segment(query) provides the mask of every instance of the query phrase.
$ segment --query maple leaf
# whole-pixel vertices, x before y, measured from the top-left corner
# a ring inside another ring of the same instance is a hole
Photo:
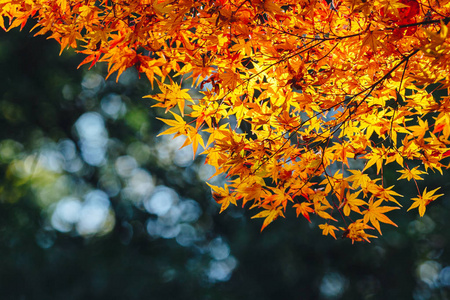
[[[253,200],[259,202],[259,201],[263,195],[263,186],[265,186],[265,181],[260,177],[255,175],[251,175],[242,180],[239,178],[235,179],[236,190],[239,194],[243,195],[242,203],[242,207],[244,207],[246,203]]]
[[[193,153],[194,159],[197,152],[198,146],[200,146],[203,148],[205,148],[205,146],[202,135],[198,133],[198,131],[193,129],[192,127],[188,127],[189,129],[189,131],[186,139],[182,146],[181,145],[180,149],[188,145],[190,145],[192,144],[193,149]]]
[[[181,89],[181,86],[179,84],[172,82],[172,84],[168,85],[158,82],[159,87],[162,91],[162,93],[156,95],[144,96],[144,98],[152,98],[156,100],[162,102],[157,104],[153,105],[153,107],[166,107],[166,112],[177,105],[181,113],[181,116],[184,116],[185,101],[187,100],[193,102],[190,95],[188,93],[189,89]]]
[[[346,179],[349,181],[353,182],[352,187],[354,189],[358,188],[356,187],[361,187],[363,190],[367,188],[371,180],[369,176],[366,174],[365,174],[360,170],[349,170],[353,175],[350,176]]]
[[[170,112],[175,118],[175,120],[166,119],[158,118],[157,119],[162,121],[168,125],[172,127],[158,134],[158,136],[163,135],[171,134],[175,134],[174,138],[181,135],[187,135],[194,130],[194,128],[186,123],[182,117],[170,111]]]
[[[270,204],[276,206],[282,205],[285,210],[288,201],[293,201],[290,195],[284,190],[276,188],[275,188],[271,190],[274,192],[269,196],[264,199],[263,203],[268,204]]]
[[[443,195],[444,194],[434,195],[434,193],[441,188],[437,188],[428,192],[427,193],[427,188],[425,188],[422,195],[419,195],[419,197],[410,199],[415,202],[412,204],[408,210],[408,211],[414,208],[418,208],[419,214],[422,218],[425,213],[426,209],[427,204],[428,205],[439,197]]]
[[[380,225],[379,222],[381,222],[393,225],[393,226],[398,227],[397,225],[386,216],[384,214],[387,212],[397,209],[399,209],[399,207],[380,206],[383,202],[383,200],[379,200],[374,202],[373,200],[369,200],[368,206],[367,210],[363,212],[364,216],[364,222],[367,223],[370,221],[371,223],[378,231],[381,235]]]
[[[372,198],[376,198],[379,199],[396,203],[399,207],[403,206],[393,197],[396,196],[403,196],[392,190],[394,186],[391,186],[386,188],[381,185],[377,184],[373,181],[368,187],[368,191],[372,193]]]
[[[269,206],[268,207],[266,206],[267,209],[262,211],[256,215],[252,216],[252,220],[254,218],[265,218],[262,226],[261,231],[262,231],[271,223],[279,217],[279,216],[284,217],[284,215],[281,207],[274,208]]]
[[[343,209],[344,215],[348,216],[350,215],[350,211],[352,210],[360,214],[362,214],[358,206],[367,205],[365,201],[355,198],[359,195],[360,191],[352,193],[351,194],[348,190],[345,198],[344,207]]]
[[[428,174],[429,173],[419,170],[418,171],[419,166],[417,166],[412,169],[406,168],[408,169],[402,170],[398,170],[396,171],[403,174],[397,180],[406,179],[409,181],[412,179],[417,180],[423,180],[423,178],[418,175],[424,174]]]
[[[311,200],[313,201],[315,213],[320,217],[324,219],[330,219],[336,221],[338,221],[330,215],[326,210],[333,209],[333,208],[328,201],[323,193],[317,191],[315,194],[311,195]]]
[[[418,121],[419,125],[411,126],[407,128],[412,131],[412,135],[416,136],[419,138],[423,138],[425,135],[429,130],[428,122],[427,120],[423,121],[422,119],[418,119]]]
[[[319,228],[322,229],[322,235],[324,235],[325,236],[329,234],[334,237],[335,240],[336,238],[336,236],[334,231],[339,230],[338,228],[332,225],[330,225],[327,223],[323,224],[321,224],[320,223]]]
[[[396,21],[401,19],[402,15],[401,17],[399,10],[406,8],[409,6],[403,3],[405,1],[391,0],[381,0],[380,3],[382,7],[380,10],[380,12],[383,17],[387,17]]]
[[[369,47],[371,51],[375,53],[376,52],[378,47],[382,46],[382,44],[380,40],[380,38],[383,34],[384,33],[380,30],[376,30],[372,31],[369,31],[365,36],[363,40],[362,45],[360,52],[360,56],[365,50],[366,52],[365,48]]]
[[[234,71],[231,69],[227,69],[227,70],[219,75],[219,77],[223,82],[224,85],[228,87],[232,90],[235,89],[239,81],[239,74],[238,74]]]
[[[237,205],[236,202],[236,198],[231,195],[228,187],[225,183],[224,188],[222,188],[211,185],[208,182],[207,185],[211,188],[213,192],[212,195],[214,199],[217,203],[222,205],[221,206],[220,213],[221,213],[226,209],[227,209],[230,204]]]
[[[312,205],[312,203],[304,202],[300,203],[297,203],[292,206],[296,208],[296,210],[297,218],[301,213],[311,224],[310,216],[309,218],[309,213],[314,213],[314,209],[308,206]]]
[[[352,240],[352,244],[356,241],[362,241],[364,240],[370,243],[369,237],[370,238],[377,238],[376,236],[368,234],[364,231],[367,229],[375,229],[362,221],[364,220],[359,219],[349,225],[346,229],[342,228],[340,230],[344,230],[343,237],[349,238]]]
[[[385,156],[386,151],[383,145],[382,148],[383,149],[373,149],[375,150],[363,157],[365,158],[369,158],[366,165],[363,170],[364,171],[373,165],[376,164],[377,168],[377,173],[378,175],[382,167]]]

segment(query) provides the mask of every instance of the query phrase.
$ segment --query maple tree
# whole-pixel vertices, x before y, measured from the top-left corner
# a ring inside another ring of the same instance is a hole
[[[186,136],[184,146],[192,145],[195,153],[202,146],[208,164],[216,168],[215,175],[226,174],[229,183],[223,187],[211,186],[214,198],[221,206],[221,211],[237,203],[259,211],[253,218],[264,218],[262,229],[291,209],[311,222],[310,215],[315,214],[324,235],[336,236],[336,231],[353,241],[368,241],[381,231],[380,222],[396,226],[385,214],[402,206],[394,186],[386,186],[382,168],[387,164],[395,164],[401,180],[414,180],[418,194],[408,210],[417,208],[422,217],[427,205],[441,196],[432,191],[420,190],[416,182],[429,172],[440,172],[449,166],[450,96],[435,97],[435,91],[450,89],[450,42],[448,24],[450,20],[450,0],[335,0],[331,1],[233,0],[205,1],[185,0],[1,0],[0,5],[0,26],[6,30],[23,26],[31,19],[36,19],[35,34],[58,40],[62,50],[69,47],[87,56],[81,64],[108,63],[108,76],[116,72],[118,77],[128,68],[133,67],[146,76],[159,92],[148,96],[174,117],[161,120],[170,127],[162,133]]]

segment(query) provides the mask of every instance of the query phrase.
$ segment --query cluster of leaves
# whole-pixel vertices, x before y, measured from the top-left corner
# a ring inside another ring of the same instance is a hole
[[[6,30],[25,25],[30,18],[37,19],[36,34],[47,34],[61,44],[61,49],[71,47],[87,55],[82,64],[107,61],[110,75],[133,66],[159,87],[160,93],[150,96],[175,118],[162,120],[171,127],[162,134],[186,135],[186,145],[192,144],[195,152],[199,146],[205,149],[206,162],[216,168],[215,175],[226,174],[230,183],[224,187],[212,186],[213,196],[223,209],[239,203],[261,211],[254,218],[264,218],[263,229],[288,209],[294,209],[309,221],[312,213],[326,222],[318,226],[336,239],[336,230],[353,241],[366,241],[375,236],[365,231],[375,228],[381,235],[380,222],[397,226],[385,214],[401,206],[393,186],[386,186],[383,176],[383,165],[395,163],[402,179],[417,181],[427,172],[448,168],[450,125],[450,96],[434,97],[433,92],[450,88],[450,38],[447,24],[450,20],[450,0],[339,0],[331,2],[312,0],[289,1],[275,0],[114,0],[5,0],[0,3],[0,25]],[[418,208],[421,216],[425,213],[426,206],[440,196],[434,190],[421,192],[416,182],[418,194],[410,208]],[[189,81],[193,88],[199,89],[202,96],[196,99],[181,85]],[[425,89],[434,83],[435,90]]]

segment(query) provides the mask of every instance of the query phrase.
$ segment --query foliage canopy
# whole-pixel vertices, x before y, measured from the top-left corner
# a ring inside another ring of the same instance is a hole
[[[399,180],[415,181],[418,195],[408,209],[418,208],[421,217],[425,212],[426,206],[439,197],[437,189],[421,191],[417,184],[427,172],[440,172],[449,166],[450,96],[434,96],[437,91],[450,89],[450,44],[448,24],[450,20],[450,0],[340,0],[334,1],[222,0],[218,1],[168,0],[44,0],[3,0],[0,4],[0,26],[7,30],[24,26],[29,19],[36,19],[36,35],[47,34],[61,44],[61,50],[70,47],[87,56],[81,64],[108,63],[109,75],[134,67],[160,89],[158,93],[149,96],[174,117],[162,120],[170,127],[162,133],[187,136],[184,146],[192,145],[195,153],[202,146],[207,163],[217,168],[215,175],[226,174],[230,184],[223,187],[211,186],[214,198],[224,211],[230,204],[241,204],[260,211],[253,218],[264,218],[262,229],[290,209],[309,220],[311,213],[324,220],[319,226],[324,235],[336,236],[336,231],[353,241],[368,241],[376,235],[365,232],[370,229],[381,234],[380,222],[397,226],[385,214],[401,207],[398,193],[384,181],[383,166],[391,163],[396,165]],[[198,89],[201,96],[194,96],[182,83]]]

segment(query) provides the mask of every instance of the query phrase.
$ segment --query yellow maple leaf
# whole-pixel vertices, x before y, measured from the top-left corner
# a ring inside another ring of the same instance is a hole
[[[175,134],[174,138],[180,135],[189,135],[190,131],[194,131],[194,128],[186,123],[182,117],[170,111],[170,112],[175,118],[175,120],[158,118],[157,119],[162,121],[171,127],[168,129],[159,134],[158,135],[158,136],[170,134]]]
[[[414,208],[418,207],[419,213],[419,214],[422,218],[425,213],[427,205],[438,198],[439,197],[443,195],[444,194],[434,195],[434,193],[440,188],[437,188],[431,191],[427,192],[427,188],[425,188],[423,194],[416,198],[414,198],[410,199],[414,201],[414,203],[409,207],[408,211]]]
[[[349,181],[353,181],[352,188],[356,189],[357,187],[361,187],[362,189],[366,189],[368,185],[368,184],[371,180],[368,174],[364,174],[361,170],[349,170],[353,175],[350,176],[346,179]]]
[[[428,174],[429,173],[419,170],[418,171],[419,166],[417,166],[412,169],[406,168],[408,169],[400,170],[396,171],[403,174],[396,180],[407,179],[409,182],[411,179],[418,180],[423,180],[423,178],[418,175],[424,174]]]
[[[325,236],[329,234],[334,237],[335,240],[336,238],[336,236],[334,231],[339,230],[338,228],[332,225],[330,225],[327,223],[323,224],[321,224],[320,223],[319,228],[322,229],[322,235],[324,235]]]
[[[197,130],[194,130],[192,127],[192,130],[188,130],[188,134],[186,139],[182,146],[181,145],[180,149],[188,145],[192,144],[193,149],[193,153],[194,159],[197,152],[198,146],[200,145],[204,150],[205,146],[204,141],[203,142],[203,137],[199,134]]]
[[[284,217],[284,215],[282,211],[282,207],[272,208],[269,207],[269,209],[264,210],[250,218],[265,218],[261,230],[262,232],[266,227],[280,216]]]
[[[158,94],[154,95],[144,96],[144,98],[152,98],[160,102],[151,107],[161,107],[166,108],[165,113],[177,105],[180,111],[182,116],[184,116],[185,101],[193,102],[190,95],[188,94],[189,89],[181,89],[181,85],[171,80],[171,84],[164,84],[158,81],[158,85],[162,92]]]

